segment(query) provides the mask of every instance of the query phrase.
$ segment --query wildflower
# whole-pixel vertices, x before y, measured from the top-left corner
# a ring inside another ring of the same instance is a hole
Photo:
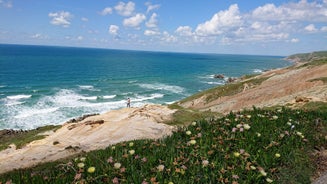
[[[240,128],[244,125],[240,124],[237,124],[236,127],[238,128]]]
[[[278,118],[278,116],[274,115],[272,118],[275,120],[279,119]]]
[[[113,180],[112,178],[112,183],[117,184],[119,184],[119,180],[116,176]]]
[[[295,127],[295,125],[291,125],[291,129],[294,129]]]
[[[80,160],[82,162],[84,162],[86,159],[86,157],[81,157]]]
[[[232,175],[232,178],[235,179],[239,179],[239,176],[237,175]]]
[[[188,135],[191,135],[191,131],[186,131],[187,136]]]
[[[238,129],[234,127],[233,129],[232,127],[232,132],[236,132],[237,130]]]
[[[251,118],[251,115],[249,115],[245,116],[249,119]]]
[[[175,184],[173,182],[169,182],[168,184]]]
[[[243,126],[245,130],[249,130],[251,128],[250,125],[246,124]]]
[[[79,168],[83,168],[85,165],[85,164],[81,162],[82,163],[78,163],[77,165]]]
[[[256,167],[254,166],[250,166],[251,170],[256,170]]]
[[[192,126],[196,126],[197,123],[196,122],[192,122]]]
[[[268,178],[266,178],[266,180],[268,183],[272,183],[274,181],[272,179]]]
[[[131,155],[135,154],[135,150],[129,150],[129,154]]]
[[[113,163],[113,157],[109,157],[107,160],[108,163]]]
[[[196,140],[191,140],[189,143],[193,145],[196,144]]]
[[[165,166],[163,165],[158,165],[157,167],[158,171],[162,172],[164,170]]]
[[[207,160],[203,160],[202,163],[203,167],[205,167],[209,165],[209,161]]]
[[[287,125],[292,126],[292,123],[290,122],[288,122]]]
[[[87,170],[88,173],[94,173],[95,171],[95,167],[89,167]]]
[[[147,162],[147,158],[145,157],[144,156],[141,160],[143,161],[141,162],[145,162],[143,163]]]
[[[133,147],[134,145],[133,141],[132,143],[131,141],[129,144],[129,147]]]
[[[240,153],[236,152],[234,152],[234,156],[237,157],[241,156],[240,155]]]
[[[303,136],[302,133],[297,131],[296,134],[299,136]]]
[[[111,149],[114,150],[115,150],[115,146],[112,146]]]
[[[262,176],[267,176],[267,173],[262,169],[259,171]]]
[[[117,169],[119,169],[121,167],[121,163],[118,163],[118,162],[114,164],[114,168]]]
[[[244,130],[244,128],[240,128],[240,132],[243,132]]]
[[[280,158],[282,156],[278,153],[276,153],[275,156],[276,158]]]
[[[203,136],[201,135],[203,134],[199,133],[198,132],[197,137],[201,138]]]

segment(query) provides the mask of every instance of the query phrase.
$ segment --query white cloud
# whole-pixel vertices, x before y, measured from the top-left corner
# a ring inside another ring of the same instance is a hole
[[[130,1],[130,2],[126,3],[122,2],[119,2],[114,8],[117,12],[119,14],[123,16],[129,16],[133,14],[135,7],[135,3]]]
[[[79,41],[83,40],[85,38],[82,36],[78,36],[77,39]]]
[[[149,12],[160,8],[160,5],[158,4],[153,5],[149,2],[145,3],[146,7],[147,5],[147,9],[146,13],[150,13]]]
[[[193,35],[192,28],[189,26],[181,26],[177,28],[175,32],[181,36],[191,36]]]
[[[327,26],[323,26],[321,29],[321,31],[326,32],[327,32]],[[326,0],[326,1],[327,1],[327,0]]]
[[[119,27],[120,26],[114,25],[110,25],[109,28],[109,33],[112,35],[117,36],[118,35]]]
[[[123,24],[124,26],[137,28],[138,27],[139,27],[142,22],[146,19],[146,16],[143,14],[139,13],[134,16],[126,19],[124,19]]]
[[[11,1],[9,0],[0,0],[0,5],[1,5],[6,8],[12,8],[13,6]]]
[[[111,7],[107,7],[103,9],[100,13],[100,14],[104,16],[108,14],[112,14],[112,8]]]
[[[209,20],[204,23],[198,25],[195,32],[199,35],[203,36],[218,35],[230,30],[231,29],[240,26],[242,23],[242,18],[240,14],[239,9],[237,4],[234,4],[229,7],[229,9],[225,11],[221,11],[217,13]]]
[[[310,32],[316,32],[317,30],[317,29],[314,24],[310,24],[304,28],[305,31]]]
[[[68,12],[63,11],[59,12],[50,13],[47,15],[53,19],[50,22],[51,24],[65,27],[69,27],[71,23],[70,24],[70,20],[71,20],[73,16]]]
[[[154,12],[147,23],[146,21],[146,26],[149,28],[153,28],[157,27],[158,20],[157,19],[157,14],[155,13]]]
[[[88,22],[88,18],[84,17],[82,17],[81,20],[85,22]]]
[[[145,30],[144,33],[144,35],[149,36],[160,35],[160,32],[152,30]]]
[[[177,41],[177,38],[175,36],[171,35],[166,31],[163,32],[163,37],[160,39],[165,42],[172,43]]]
[[[290,42],[294,43],[298,43],[300,40],[298,38],[294,38],[290,40],[292,41]]]
[[[255,9],[252,13],[252,17],[257,20],[280,21],[286,20],[293,21],[320,21],[327,22],[327,3],[321,4],[317,2],[307,2],[306,0],[302,0],[296,3],[293,2],[281,5],[282,6],[277,7],[273,4],[267,4],[263,6],[261,6]]]

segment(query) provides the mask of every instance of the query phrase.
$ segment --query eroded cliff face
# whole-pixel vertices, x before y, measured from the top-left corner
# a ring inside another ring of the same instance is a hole
[[[195,99],[178,104],[184,107],[196,109],[205,111],[206,110],[223,113],[227,113],[231,111],[238,111],[247,108],[252,108],[253,106],[260,107],[267,107],[279,105],[286,105],[290,107],[299,106],[307,102],[314,101],[318,101],[327,102],[327,85],[326,81],[327,73],[327,63],[319,66],[296,67],[274,70],[269,71],[255,77],[257,79],[264,79],[262,83],[258,84],[252,84],[251,82],[254,78],[238,81],[238,82],[243,84],[243,90],[236,94],[228,96],[219,96],[207,103],[206,99],[209,94],[205,94]]]
[[[77,154],[83,151],[89,151],[99,149],[103,149],[113,144],[124,141],[143,139],[158,139],[171,134],[174,128],[161,122],[170,120],[171,116],[175,111],[168,108],[169,107],[158,105],[146,105],[139,108],[127,108],[111,111],[104,114],[91,116],[79,121],[72,123],[66,123],[62,125],[62,127],[55,131],[45,132],[47,136],[46,138],[32,142],[20,149],[16,149],[15,145],[11,145],[10,148],[0,152],[0,174],[14,169],[30,167],[39,163],[51,161]]]

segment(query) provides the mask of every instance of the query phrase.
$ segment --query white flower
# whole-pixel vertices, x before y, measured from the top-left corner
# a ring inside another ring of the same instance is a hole
[[[121,163],[118,163],[118,162],[114,164],[114,168],[117,169],[119,169],[121,167]]]
[[[266,180],[268,183],[272,183],[274,181],[272,179],[268,178],[266,178]]]
[[[79,163],[76,165],[80,168],[82,168],[86,165],[83,163]]]
[[[160,170],[160,172],[164,170],[165,166],[163,165],[158,165],[157,168],[159,172]]]
[[[267,174],[263,169],[259,171],[262,176],[267,176]]]
[[[250,166],[251,170],[256,170],[256,167],[254,166]]]
[[[197,123],[196,122],[192,122],[192,126],[196,126]]]
[[[257,134],[256,132],[257,137],[261,137],[261,134],[257,132]]]
[[[112,146],[111,149],[114,150],[115,150],[115,146]]]
[[[241,124],[236,125],[237,128],[240,128],[244,125]]]
[[[129,154],[131,155],[135,154],[135,150],[129,150]]]
[[[87,159],[85,157],[81,157],[80,160],[82,162],[83,162]]]
[[[272,118],[275,120],[279,119],[278,118],[278,116],[274,115]]]
[[[282,156],[278,153],[276,153],[275,156],[277,158],[281,157]]]
[[[252,127],[250,125],[246,124],[244,124],[244,129],[246,130],[248,130]]]
[[[205,167],[209,165],[209,161],[207,160],[203,160],[202,163],[203,166]]]
[[[131,141],[129,144],[130,147],[133,147],[134,145],[133,141],[132,143]]]
[[[186,131],[187,136],[188,135],[191,135],[191,131]]]
[[[191,140],[189,143],[193,145],[196,144],[196,140]]]

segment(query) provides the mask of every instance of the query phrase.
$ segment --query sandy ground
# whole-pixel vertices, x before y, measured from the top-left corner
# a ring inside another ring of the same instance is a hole
[[[126,108],[118,110],[114,110],[104,114],[89,117],[77,123],[66,123],[61,128],[54,132],[46,132],[49,136],[41,140],[35,141],[20,149],[16,149],[14,145],[10,148],[0,152],[0,174],[14,169],[30,167],[39,163],[51,161],[77,154],[83,151],[89,151],[99,149],[103,149],[113,144],[124,141],[142,139],[158,139],[171,134],[174,127],[159,122],[161,122],[170,119],[171,115],[174,111],[169,109],[165,106],[155,105],[146,105],[139,108]]]

